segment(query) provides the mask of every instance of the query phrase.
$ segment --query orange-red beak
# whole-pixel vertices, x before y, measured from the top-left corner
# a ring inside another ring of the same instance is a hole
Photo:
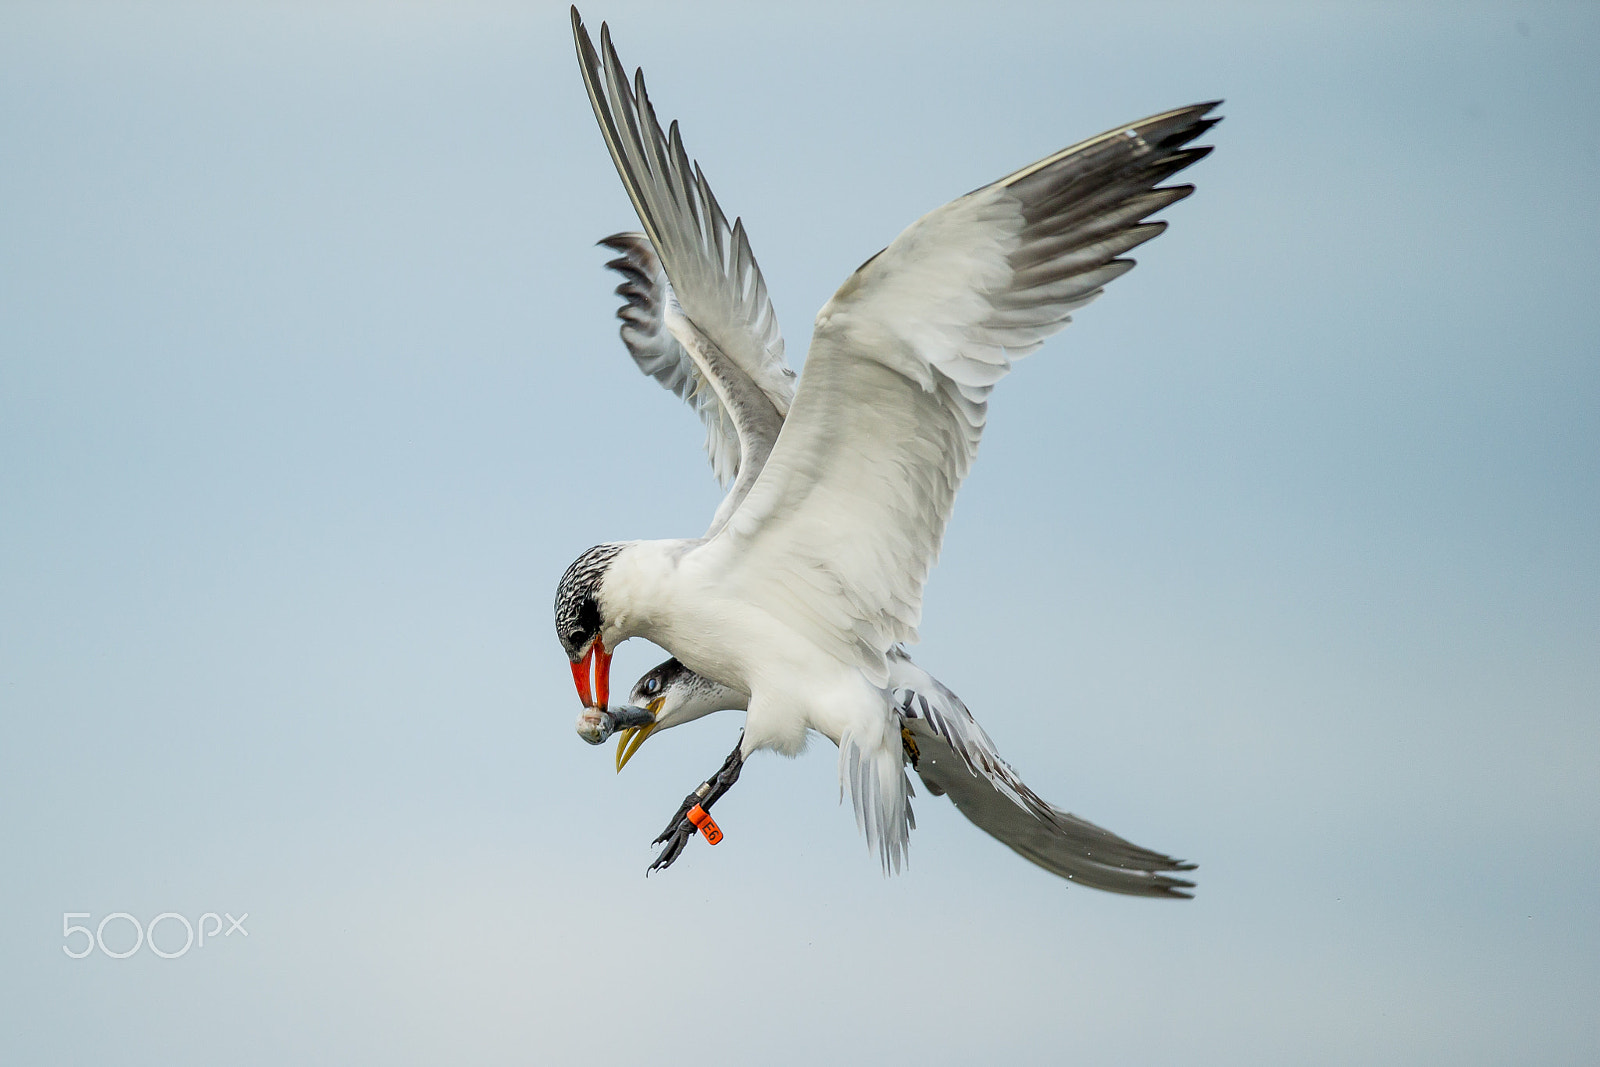
[[[605,710],[609,705],[609,673],[612,655],[605,650],[602,640],[597,636],[586,655],[579,661],[571,664],[575,685],[584,707]]]

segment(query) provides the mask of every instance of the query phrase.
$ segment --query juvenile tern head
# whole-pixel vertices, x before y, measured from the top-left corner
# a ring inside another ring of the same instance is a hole
[[[645,724],[630,726],[619,734],[616,763],[619,772],[648,737],[655,732],[683,724],[722,710],[742,710],[748,705],[748,697],[702,677],[673,657],[649,671],[636,682],[628,698],[633,707],[649,713],[653,720]]]

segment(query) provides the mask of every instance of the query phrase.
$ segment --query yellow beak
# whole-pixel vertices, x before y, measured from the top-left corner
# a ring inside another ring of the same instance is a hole
[[[656,722],[640,727],[629,727],[619,734],[616,755],[616,769],[619,774],[642,744],[657,728]],[[646,707],[653,715],[658,713],[664,698],[657,697]]]

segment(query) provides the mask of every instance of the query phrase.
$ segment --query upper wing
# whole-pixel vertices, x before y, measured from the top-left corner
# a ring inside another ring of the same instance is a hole
[[[914,769],[932,793],[947,795],[967,819],[1036,865],[1074,882],[1112,892],[1140,895],[1187,897],[1194,883],[1162,872],[1191,871],[1195,866],[1135,845],[1095,825],[1051,805],[1035,794],[1000,756],[993,743],[957,696],[903,656],[890,662],[895,705],[918,750]]]
[[[1215,103],[1168,111],[1070,147],[924,216],[853,274],[821,311],[793,407],[761,476],[709,550],[725,553],[717,563],[748,599],[786,605],[818,644],[861,666],[878,685],[886,678],[883,654],[895,642],[915,639],[925,578],[936,558],[956,491],[971,465],[985,420],[987,394],[1015,357],[1029,353],[1069,321],[1069,313],[1098,296],[1103,286],[1135,265],[1121,254],[1161,233],[1166,224],[1142,222],[1152,213],[1188,195],[1194,187],[1159,184],[1210,151],[1186,146],[1218,120],[1205,117]]]
[[[623,321],[618,333],[638,367],[668,390],[691,405],[706,426],[706,451],[718,483],[726,489],[738,474],[740,463],[740,443],[738,432],[714,389],[709,388],[690,354],[666,326],[667,308],[676,300],[665,271],[647,237],[639,233],[617,233],[599,243],[621,254],[606,265],[624,278],[614,291],[625,299],[616,316]],[[763,451],[770,452],[771,440]]]
[[[608,26],[602,25],[600,54],[595,50],[574,7],[573,29],[585,85],[610,153],[643,226],[649,244],[624,250],[624,262],[640,262],[639,308],[677,347],[660,343],[642,359],[625,325],[624,338],[643,368],[696,405],[708,427],[708,447],[719,482],[734,482],[713,523],[714,532],[731,513],[758,475],[792,401],[795,376],[785,362],[776,317],[740,219],[730,225],[698,166],[689,162],[675,121],[664,134],[649,101],[641,70],[631,85],[610,41]],[[681,367],[685,375],[681,389],[661,377],[666,366]],[[657,257],[657,270],[644,269],[644,259]],[[635,296],[619,288],[632,306]]]

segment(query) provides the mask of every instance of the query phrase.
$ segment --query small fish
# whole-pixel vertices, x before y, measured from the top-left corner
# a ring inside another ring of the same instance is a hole
[[[643,708],[629,705],[611,707],[605,710],[587,709],[577,718],[575,728],[580,738],[592,745],[602,744],[618,729],[647,726],[654,722],[654,714]]]

